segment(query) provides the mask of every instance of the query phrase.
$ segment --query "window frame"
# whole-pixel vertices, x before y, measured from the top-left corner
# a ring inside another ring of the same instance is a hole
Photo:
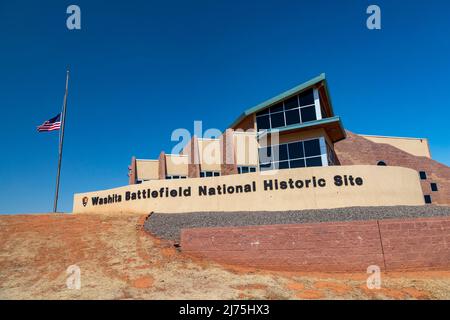
[[[307,159],[316,158],[320,157],[321,159],[322,167],[328,165],[328,163],[324,163],[324,155],[328,158],[328,151],[326,147],[325,150],[322,150],[322,138],[326,144],[325,137],[317,137],[313,138],[299,140],[283,143],[275,144],[268,146],[258,147],[258,153],[259,171],[267,171],[277,169],[278,171],[280,162],[288,162],[288,168],[282,168],[287,169],[302,168],[300,167],[295,167],[291,168],[291,162],[299,160],[305,162],[303,167],[307,167],[306,163]],[[313,140],[318,140],[319,144],[319,153],[311,156],[306,156],[305,147],[304,142]],[[277,161],[274,160],[273,151],[273,147],[278,147],[281,145],[286,145],[287,153],[287,160],[282,160],[278,159]],[[299,157],[293,158],[290,157],[289,146],[291,144],[299,143],[300,141],[301,143],[303,153],[303,157]],[[270,162],[260,162],[259,150],[263,149],[268,148],[270,147],[271,151]],[[265,166],[270,164],[269,168],[263,168],[260,166]]]
[[[253,173],[257,172],[257,166],[239,165],[241,166],[237,166],[238,175],[239,174],[241,174]],[[244,173],[242,172],[242,168],[247,168],[248,170],[248,172],[244,172]],[[255,170],[253,171],[249,170],[251,169]]]
[[[216,170],[202,170],[204,171],[200,171],[200,178],[209,178],[221,176],[221,172]],[[210,173],[212,175],[206,175]]]
[[[166,175],[165,179],[167,180],[171,180],[186,179],[187,177],[188,176],[180,175]]]
[[[427,175],[425,171],[419,171],[419,176],[420,180],[427,180]]]
[[[288,97],[279,102],[273,104],[260,111],[255,113],[255,119],[257,127],[257,130],[270,130],[285,127],[290,125],[301,124],[322,119],[322,115],[320,99],[318,97],[318,92],[316,88],[312,88],[301,92],[296,94],[296,95]],[[315,120],[303,121],[302,113],[301,109],[314,107],[315,115]],[[300,95],[305,93],[310,90],[312,91],[313,100],[311,104],[301,105],[300,99]],[[272,122],[272,114],[283,113],[284,125],[282,126],[273,127]],[[298,123],[287,124],[286,112],[291,112],[295,110],[297,110],[299,119]],[[263,117],[267,117],[268,119],[269,128],[259,128],[258,123],[258,119]],[[297,107],[288,109],[287,110],[285,102],[292,99],[292,98],[296,97],[297,101]],[[273,112],[272,113],[271,108],[279,104],[282,104],[282,110]]]

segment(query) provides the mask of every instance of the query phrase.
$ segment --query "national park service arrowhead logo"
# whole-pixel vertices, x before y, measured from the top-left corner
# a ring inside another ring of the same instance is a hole
[[[88,196],[87,198],[86,196],[82,198],[82,203],[84,207],[86,207],[88,203]]]

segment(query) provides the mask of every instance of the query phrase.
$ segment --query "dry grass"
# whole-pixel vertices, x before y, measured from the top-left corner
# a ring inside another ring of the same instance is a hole
[[[363,272],[359,274],[290,273],[247,269],[219,265],[189,257],[173,248],[170,243],[161,241],[146,233],[142,227],[145,217],[136,215],[115,216],[99,215],[21,215],[19,216],[0,216],[0,299],[450,299],[450,271],[391,273],[382,275],[382,289],[369,291],[366,286],[367,275]],[[66,268],[74,263],[81,268],[81,290],[71,290],[66,287]]]

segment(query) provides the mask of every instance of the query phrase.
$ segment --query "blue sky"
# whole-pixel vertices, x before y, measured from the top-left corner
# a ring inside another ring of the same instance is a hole
[[[132,155],[142,158],[155,158],[163,150],[171,150],[175,143],[169,140],[175,128],[193,129],[194,120],[202,120],[204,128],[225,128],[244,110],[323,72],[327,74],[335,112],[342,117],[345,127],[355,133],[429,138],[433,158],[450,165],[450,145],[448,137],[450,66],[450,3],[446,1],[354,1],[233,1],[76,1],[0,1],[0,105],[2,110],[0,173],[0,213],[48,212],[52,209],[57,160],[58,133],[36,133],[36,126],[58,113],[62,105],[66,65],[70,65],[71,73],[61,186],[60,210],[71,211],[73,193],[116,187],[127,183],[127,166]],[[366,7],[371,4],[380,5],[382,12],[382,30],[371,31],[366,28]],[[75,3],[81,7],[81,30],[70,31],[66,27],[66,7]]]

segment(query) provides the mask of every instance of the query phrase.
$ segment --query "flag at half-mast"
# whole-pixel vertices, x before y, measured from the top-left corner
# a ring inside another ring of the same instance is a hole
[[[61,128],[61,113],[58,114],[58,115],[46,121],[41,125],[37,127],[38,132],[42,132],[58,130]]]

